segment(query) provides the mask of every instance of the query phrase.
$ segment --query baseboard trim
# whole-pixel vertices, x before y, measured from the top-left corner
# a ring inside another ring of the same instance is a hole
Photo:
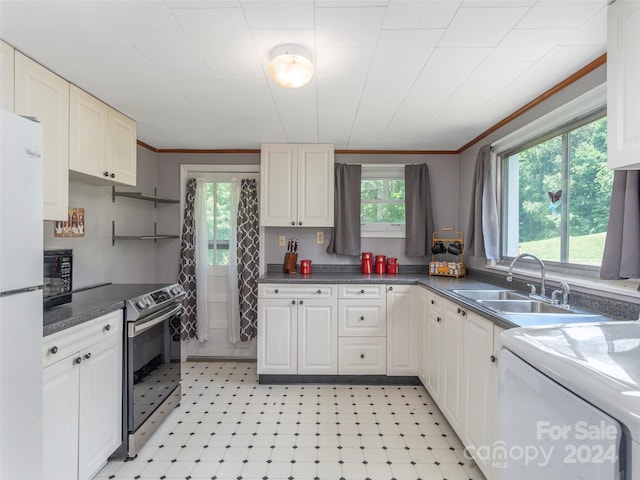
[[[417,386],[422,384],[417,376],[398,376],[376,375],[298,375],[276,374],[259,374],[257,383],[267,385],[290,384],[325,384],[348,385],[375,385],[379,386],[392,385]]]

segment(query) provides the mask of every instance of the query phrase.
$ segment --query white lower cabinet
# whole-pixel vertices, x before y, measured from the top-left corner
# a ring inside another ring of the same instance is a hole
[[[417,318],[417,340],[418,344],[417,375],[423,385],[426,387],[428,380],[428,353],[427,349],[428,341],[428,324],[427,307],[429,300],[427,289],[419,288],[416,292]]]
[[[418,324],[415,300],[415,292],[418,287],[407,285],[394,285],[387,287],[387,375],[394,375],[415,376],[417,372],[417,348],[418,344],[416,333]]]
[[[497,354],[499,334],[504,330],[488,320],[428,290],[426,295],[425,308],[422,318],[425,328],[418,330],[421,352],[419,356],[424,364],[424,374],[419,376],[426,388],[469,451],[487,479],[498,478],[491,461],[486,454],[498,438],[498,387]]]
[[[385,375],[387,371],[387,298],[385,285],[373,284],[345,284],[339,286],[339,321],[338,356],[339,362],[338,373],[345,375]]]
[[[337,350],[337,300],[333,285],[267,284],[259,286],[258,309],[259,326],[258,345],[258,374],[336,374],[338,369]]]
[[[122,311],[117,311],[80,325],[44,338],[43,377],[43,390],[44,476],[46,480],[75,479],[84,480],[92,478],[122,442],[122,376],[123,318]]]
[[[499,381],[497,365],[498,335],[505,329],[495,326],[492,322],[472,313],[468,313],[464,331],[465,362],[463,375],[464,409],[463,441],[473,455],[476,462],[488,478],[494,478],[492,460],[486,453],[492,452],[498,437],[498,417]],[[483,455],[478,455],[478,448]]]

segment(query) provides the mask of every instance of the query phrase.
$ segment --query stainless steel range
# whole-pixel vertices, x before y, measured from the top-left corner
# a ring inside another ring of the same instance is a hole
[[[105,297],[125,299],[125,315],[123,408],[123,444],[113,456],[118,457],[135,457],[143,445],[164,419],[180,403],[181,391],[181,361],[180,341],[173,341],[170,326],[179,324],[185,292],[179,284],[164,285],[156,284],[114,284],[99,288]]]

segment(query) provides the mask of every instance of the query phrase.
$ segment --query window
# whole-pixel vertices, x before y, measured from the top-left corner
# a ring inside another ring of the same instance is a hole
[[[404,165],[363,165],[361,173],[361,236],[366,237],[405,237],[405,190]]]
[[[502,198],[503,212],[503,256],[512,257],[524,252],[532,253],[545,261],[599,267],[602,257],[608,221],[613,174],[607,167],[607,119],[603,110],[556,130],[499,155],[502,161],[503,194]]]
[[[229,182],[209,182],[205,184],[207,213],[209,256],[209,265],[214,266],[226,266],[229,262],[229,244],[231,225],[230,226],[231,214],[230,210],[231,204],[231,190],[232,184]]]

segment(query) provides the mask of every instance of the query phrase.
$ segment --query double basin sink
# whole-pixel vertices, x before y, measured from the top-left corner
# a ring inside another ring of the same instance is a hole
[[[598,315],[566,306],[562,306],[529,297],[525,294],[512,290],[500,290],[460,289],[452,291],[457,295],[469,300],[476,302],[480,305],[501,315],[544,315],[580,317],[593,316]]]

